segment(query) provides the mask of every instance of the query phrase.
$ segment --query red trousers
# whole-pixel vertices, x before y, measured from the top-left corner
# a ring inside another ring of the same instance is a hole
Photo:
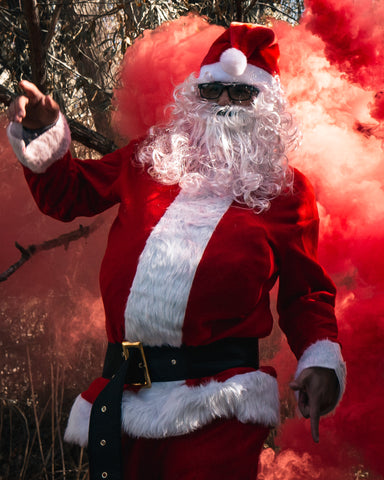
[[[268,427],[252,424],[244,424],[235,419],[228,420],[218,420],[190,434],[162,439],[135,439],[127,436],[123,437],[123,450],[125,478],[133,480],[248,480],[256,480],[259,454],[265,440],[269,432]]]

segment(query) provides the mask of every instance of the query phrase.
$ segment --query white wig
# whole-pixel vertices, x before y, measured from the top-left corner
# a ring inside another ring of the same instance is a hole
[[[158,181],[165,184],[179,184],[184,188],[206,188],[219,194],[232,195],[233,199],[252,208],[257,212],[261,212],[269,208],[271,200],[291,188],[293,180],[292,171],[288,166],[287,152],[297,144],[297,131],[291,116],[287,111],[278,79],[274,79],[272,86],[259,85],[260,92],[250,106],[232,105],[224,107],[200,98],[197,85],[198,81],[192,74],[186,81],[175,89],[170,121],[164,126],[154,127],[138,153],[138,162],[149,167],[148,171]]]

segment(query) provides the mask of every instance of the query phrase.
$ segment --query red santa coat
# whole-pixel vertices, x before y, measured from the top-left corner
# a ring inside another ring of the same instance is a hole
[[[201,345],[229,337],[265,337],[270,334],[273,322],[269,304],[269,292],[279,276],[278,312],[280,325],[299,363],[297,374],[308,366],[322,366],[335,369],[343,391],[344,367],[337,341],[337,327],[334,312],[335,287],[317,260],[318,216],[313,191],[305,177],[295,169],[293,193],[285,193],[273,200],[269,211],[258,214],[226,197],[203,193],[193,193],[159,183],[133,162],[138,143],[134,142],[100,160],[81,161],[62,154],[68,134],[62,117],[56,126],[44,134],[30,145],[37,151],[38,167],[21,143],[17,126],[9,129],[9,135],[20,160],[26,166],[25,175],[36,202],[43,212],[60,220],[69,221],[78,216],[93,216],[119,202],[120,208],[111,230],[100,274],[101,291],[105,309],[108,342],[141,341],[147,345]],[[237,417],[240,421],[275,425],[278,421],[278,389],[273,368],[263,367],[256,371],[249,369],[233,369],[210,379],[157,383],[138,392],[126,391],[123,396],[122,419],[124,430],[132,435],[158,438],[187,433],[219,417]],[[65,439],[86,445],[90,409],[92,403],[108,380],[99,378],[74,402]],[[55,141],[61,146],[56,152],[54,145]]]

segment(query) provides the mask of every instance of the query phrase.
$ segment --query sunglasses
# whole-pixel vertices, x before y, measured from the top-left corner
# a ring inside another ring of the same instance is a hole
[[[230,99],[233,101],[245,101],[250,100],[258,96],[259,91],[256,87],[245,84],[213,82],[212,82],[210,83],[206,83],[198,84],[200,95],[203,99],[211,100],[215,100],[219,98],[222,94],[224,90],[226,90]]]

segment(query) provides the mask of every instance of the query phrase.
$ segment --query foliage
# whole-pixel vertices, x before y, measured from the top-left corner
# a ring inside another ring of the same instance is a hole
[[[51,92],[69,118],[76,120],[111,139],[113,135],[108,122],[113,89],[122,57],[134,40],[146,29],[153,29],[162,23],[192,12],[206,16],[210,21],[224,26],[235,20],[259,23],[265,23],[270,16],[294,23],[298,21],[303,10],[303,0],[273,1],[239,0],[235,1],[181,0],[167,1],[163,0],[83,1],[64,0],[60,2],[49,0],[23,0],[9,0],[0,6],[0,33],[3,41],[0,50],[0,101],[8,102],[4,94],[16,92],[18,81],[23,78],[32,80],[41,87],[43,91]]]

